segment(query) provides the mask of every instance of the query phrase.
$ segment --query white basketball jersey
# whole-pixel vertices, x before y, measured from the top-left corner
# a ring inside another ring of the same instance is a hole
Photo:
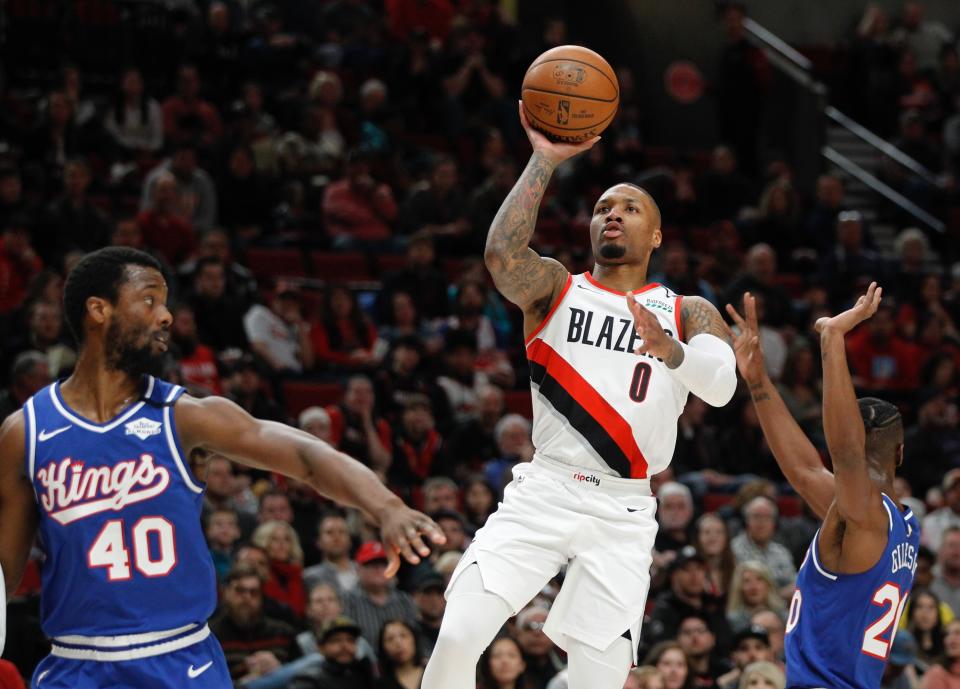
[[[669,466],[674,451],[678,418],[686,403],[688,389],[676,380],[663,362],[651,356],[633,353],[642,340],[636,334],[624,293],[602,286],[588,273],[570,276],[560,296],[541,325],[526,341],[531,380],[533,415],[533,443],[538,453],[557,462],[614,476],[645,479]],[[641,304],[655,315],[666,332],[680,341],[683,337],[680,310],[682,297],[655,282],[635,291]]]

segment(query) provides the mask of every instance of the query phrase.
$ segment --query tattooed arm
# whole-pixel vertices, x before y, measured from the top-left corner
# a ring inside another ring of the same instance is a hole
[[[819,453],[793,417],[766,371],[759,341],[759,331],[754,297],[747,292],[744,296],[744,313],[742,317],[730,304],[725,308],[740,331],[734,336],[734,348],[738,368],[747,385],[761,426],[768,445],[783,473],[793,487],[810,506],[820,519],[824,518],[835,496],[834,475],[824,466]]]
[[[539,206],[554,170],[561,162],[592,147],[598,138],[577,145],[553,143],[529,125],[520,104],[520,115],[522,123],[533,148],[533,154],[519,179],[501,206],[489,230],[484,256],[485,262],[501,294],[524,310],[526,332],[531,332],[547,314],[554,299],[566,280],[567,271],[560,263],[552,259],[541,257],[528,246],[535,228]]]

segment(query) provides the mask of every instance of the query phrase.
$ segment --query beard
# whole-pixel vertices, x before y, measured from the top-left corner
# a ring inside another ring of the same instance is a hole
[[[613,260],[623,258],[626,253],[626,247],[619,244],[612,244],[608,243],[601,246],[599,251],[599,255],[601,258]]]
[[[122,329],[118,321],[113,321],[108,328],[106,336],[106,363],[108,368],[121,371],[134,378],[138,378],[145,374],[160,376],[163,370],[164,358],[162,353],[155,353],[152,348],[152,338],[142,345],[137,343],[137,333],[127,329]]]

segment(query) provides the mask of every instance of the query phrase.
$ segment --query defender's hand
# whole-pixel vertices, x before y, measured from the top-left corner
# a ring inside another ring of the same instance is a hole
[[[634,319],[634,327],[637,333],[643,340],[642,344],[634,350],[635,354],[647,354],[665,360],[669,359],[678,343],[665,332],[654,314],[637,302],[633,292],[629,291],[626,296],[629,309]]]
[[[522,101],[519,101],[519,112],[522,125],[534,151],[541,154],[556,165],[572,157],[588,150],[601,139],[598,136],[579,144],[556,143],[549,140],[546,135],[535,129],[527,119]]]
[[[446,537],[438,525],[427,516],[400,503],[398,505],[385,508],[379,515],[381,538],[388,557],[388,565],[385,573],[389,578],[399,571],[401,554],[409,563],[416,565],[425,557],[430,554],[430,549],[420,537],[425,534],[433,544],[441,545],[446,542]]]
[[[759,330],[755,298],[748,292],[743,295],[744,318],[740,315],[732,305],[726,304],[726,310],[738,328],[740,333],[734,332],[732,328],[728,328],[733,344],[738,369],[746,382],[750,384],[760,381],[766,373],[763,353],[759,340]]]
[[[832,317],[823,317],[817,320],[815,327],[816,331],[823,335],[830,331],[840,335],[844,335],[862,322],[873,316],[879,306],[882,295],[882,288],[878,287],[876,282],[871,282],[866,294],[860,297],[852,308]]]

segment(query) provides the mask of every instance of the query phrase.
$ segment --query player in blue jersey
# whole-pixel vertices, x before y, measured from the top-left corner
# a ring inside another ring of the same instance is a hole
[[[767,442],[788,480],[823,521],[801,566],[788,614],[785,642],[788,688],[878,689],[897,625],[913,582],[920,531],[916,517],[897,502],[893,488],[895,469],[903,460],[903,426],[896,406],[875,398],[856,399],[846,359],[844,335],[874,314],[881,299],[881,290],[874,282],[852,308],[836,316],[818,319],[823,365],[823,426],[834,474],[823,466],[820,456],[795,421],[765,371],[754,300],[749,293],[744,296],[745,319],[728,304],[727,309],[741,331],[734,337],[738,367],[748,384]]]
[[[41,612],[43,629],[52,642],[52,652],[35,670],[31,686],[43,689],[93,689],[97,687],[160,689],[175,687],[228,689],[232,684],[220,647],[205,624],[216,604],[216,578],[199,520],[204,486],[191,472],[189,459],[218,453],[255,468],[275,471],[307,483],[338,502],[360,508],[377,519],[390,556],[389,575],[398,569],[401,556],[413,564],[430,552],[420,535],[442,544],[444,535],[429,518],[406,507],[368,468],[312,436],[282,424],[257,420],[223,397],[194,398],[154,376],[167,349],[172,318],[166,306],[167,288],[158,263],[142,251],[111,247],[85,256],[68,277],[64,291],[65,315],[80,345],[74,374],[38,392],[0,427],[0,557],[7,594],[16,589],[37,531],[43,548]]]

